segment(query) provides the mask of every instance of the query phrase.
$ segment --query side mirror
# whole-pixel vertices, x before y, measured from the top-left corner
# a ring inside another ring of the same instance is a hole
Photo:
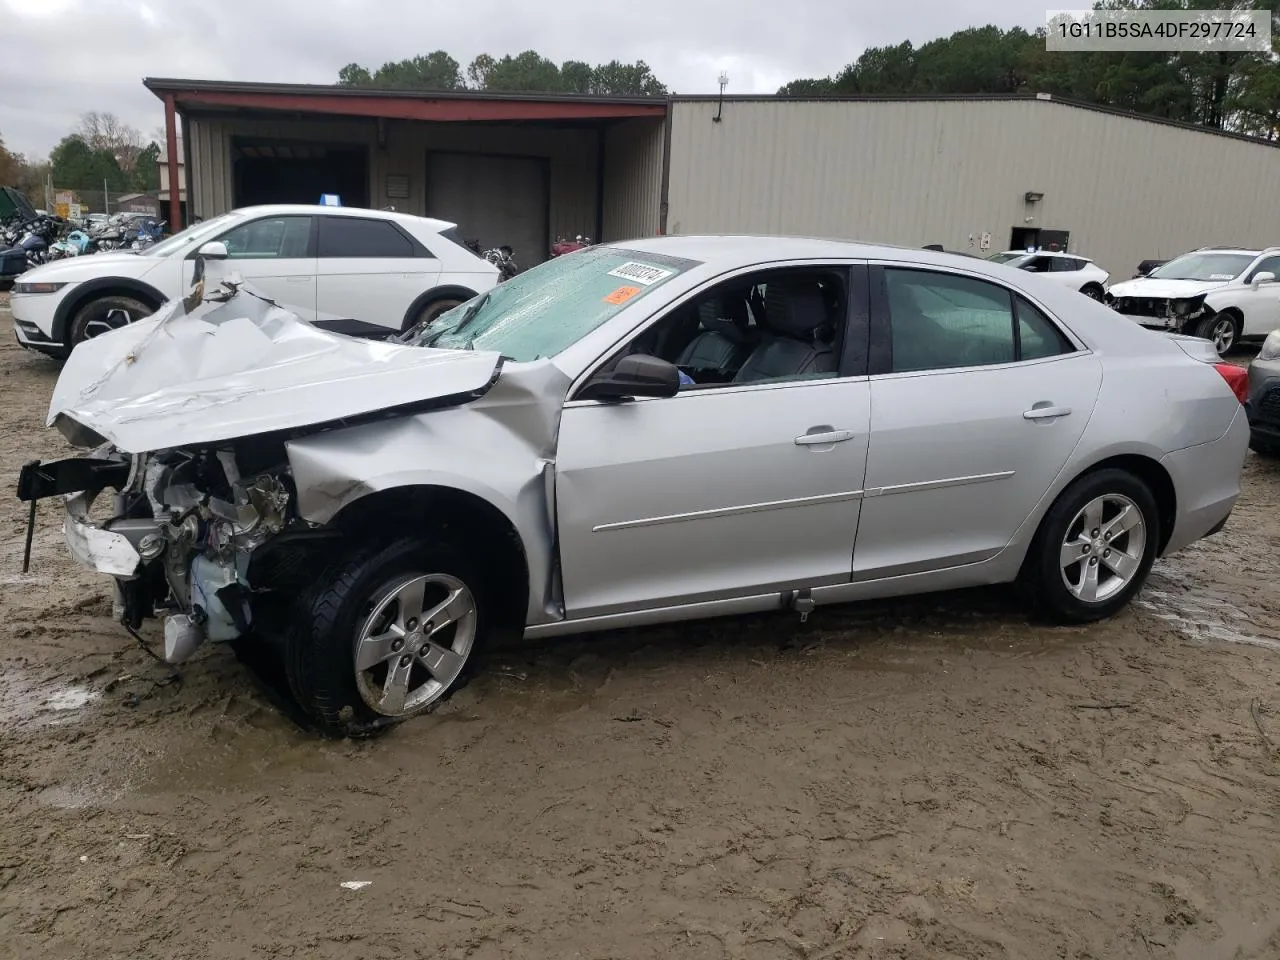
[[[675,396],[679,392],[680,382],[679,371],[675,365],[659,358],[643,354],[634,354],[622,358],[612,370],[600,374],[588,382],[578,395],[579,399],[589,399],[605,401],[618,401],[640,397],[653,397],[658,398]]]
[[[1261,284],[1275,282],[1276,278],[1275,274],[1271,272],[1260,272],[1255,274],[1251,282],[1252,289],[1257,290]]]
[[[226,245],[220,241],[211,241],[202,245],[196,252],[193,276],[193,286],[203,280],[205,273],[205,265],[208,260],[227,260],[229,255]]]

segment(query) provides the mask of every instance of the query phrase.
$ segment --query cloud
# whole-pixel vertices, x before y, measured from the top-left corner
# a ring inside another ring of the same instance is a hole
[[[1038,26],[1044,11],[1021,0],[650,0],[645,5],[605,0],[573,3],[477,1],[450,3],[407,0],[220,0],[216,5],[167,0],[0,0],[0,22],[4,23],[5,54],[0,60],[0,87],[11,94],[0,99],[0,133],[9,149],[42,156],[89,110],[110,111],[147,133],[164,121],[161,105],[140,83],[144,75],[246,81],[331,83],[342,66],[353,61],[371,66],[440,49],[448,50],[464,67],[477,53],[512,54],[531,48],[553,60],[645,60],[668,87],[679,93],[714,93],[720,71],[729,73],[729,93],[771,93],[790,78],[828,75],[855,59],[865,47],[909,40],[920,43],[970,25]]]

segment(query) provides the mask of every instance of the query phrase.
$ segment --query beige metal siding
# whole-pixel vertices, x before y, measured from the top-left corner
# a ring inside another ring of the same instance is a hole
[[[678,101],[673,104],[668,229],[670,233],[751,232],[840,237],[918,246],[933,243],[977,253],[981,234],[990,233],[992,253],[1007,246],[1014,226],[1069,230],[1071,249],[1092,257],[1117,280],[1128,277],[1141,259],[1172,256],[1204,244],[1280,244],[1280,149],[1045,100],[1004,101],[793,102],[729,101],[718,124],[714,101]],[[1025,204],[1027,191],[1044,193],[1041,203]]]
[[[605,142],[605,171],[603,229],[602,241],[609,241],[657,235],[659,228],[665,121],[639,118],[620,122],[607,130]]]

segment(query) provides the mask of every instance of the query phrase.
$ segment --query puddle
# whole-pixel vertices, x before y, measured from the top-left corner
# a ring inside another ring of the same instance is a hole
[[[1187,639],[1199,643],[1218,642],[1251,645],[1280,652],[1280,638],[1260,634],[1253,618],[1226,599],[1210,591],[1206,585],[1188,590],[1174,586],[1175,579],[1182,583],[1196,583],[1194,572],[1188,571],[1187,577],[1166,565],[1158,574],[1153,572],[1148,584],[1135,601],[1135,607],[1151,617],[1170,624]]]
[[[60,681],[38,683],[13,666],[0,666],[0,723],[30,722],[35,721],[49,724],[69,722],[75,713],[100,698],[101,693],[86,686]]]

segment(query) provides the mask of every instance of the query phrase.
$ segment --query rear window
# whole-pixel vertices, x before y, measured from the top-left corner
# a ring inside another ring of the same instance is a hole
[[[528,361],[555,356],[595,330],[622,310],[696,265],[696,261],[606,247],[592,247],[550,259],[502,283],[488,293],[440,315],[427,328],[410,332],[406,341],[422,346],[495,351],[514,361]]]
[[[407,236],[390,223],[385,221],[345,217],[328,216],[321,218],[319,234],[318,255],[322,258],[412,258],[415,254],[414,246]]]

